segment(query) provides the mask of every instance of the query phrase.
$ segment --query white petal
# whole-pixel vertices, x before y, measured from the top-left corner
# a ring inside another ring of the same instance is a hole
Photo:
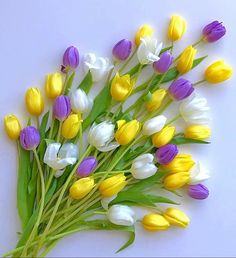
[[[62,176],[65,170],[58,170],[54,173],[54,177],[58,178],[58,177]]]
[[[117,142],[112,142],[107,145],[101,147],[97,147],[98,150],[102,152],[107,152],[115,149],[120,146]]]
[[[78,157],[78,149],[77,145],[70,143],[65,143],[65,145],[64,143],[59,151],[58,156],[59,159],[69,158],[73,158],[77,159]]]
[[[197,162],[190,171],[190,178],[189,185],[190,183],[192,185],[197,184],[209,178],[210,177],[210,173],[208,169],[205,167],[199,162]]]
[[[53,168],[54,170],[54,165],[57,160],[58,151],[59,151],[61,144],[59,143],[52,143],[48,145],[44,156],[44,163]]]
[[[155,133],[161,131],[164,126],[167,120],[167,118],[163,115],[159,115],[161,116],[157,116],[149,120],[148,120],[144,123],[142,131],[144,135],[148,135],[149,136]]]
[[[134,224],[135,222],[135,214],[133,210],[129,207],[124,205],[113,205],[108,211],[107,217],[113,224],[126,226],[130,226]]]
[[[132,165],[131,170],[132,176],[136,179],[145,179],[154,175],[157,171],[157,167],[153,164],[151,164],[149,163],[142,167],[136,168],[135,169]]]
[[[154,158],[154,156],[152,154],[148,153],[144,154],[143,154],[137,157],[133,160],[133,163],[139,162],[144,164],[153,162]]]
[[[102,207],[106,210],[108,210],[108,206],[110,202],[111,203],[117,196],[118,195],[114,195],[110,197],[105,197],[101,199],[101,203]]]

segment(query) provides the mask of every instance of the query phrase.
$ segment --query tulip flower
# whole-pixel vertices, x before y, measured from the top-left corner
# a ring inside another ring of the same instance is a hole
[[[20,131],[20,143],[23,149],[24,148],[26,150],[34,150],[39,145],[40,141],[40,134],[38,130],[34,127],[32,126],[28,126],[26,127]]]
[[[93,156],[89,156],[85,158],[84,158],[77,169],[76,172],[79,177],[86,177],[90,175],[95,169],[96,168],[98,163],[97,159]]]
[[[117,142],[121,145],[125,145],[130,143],[136,137],[139,132],[141,128],[141,124],[139,121],[135,120],[134,120],[127,122],[124,120],[120,120],[117,122],[118,128],[115,134],[115,138]]]
[[[63,87],[63,82],[61,73],[55,72],[57,73],[49,74],[47,75],[46,84],[45,83],[46,94],[48,98],[53,99],[54,99],[60,95],[61,95]]]
[[[110,207],[107,214],[107,219],[108,217],[109,221],[116,225],[127,226],[132,226],[135,222],[135,214],[133,210],[129,207],[124,205],[114,205]]]
[[[180,173],[171,174],[166,177],[165,178],[163,183],[165,188],[169,190],[176,190],[180,188],[189,182],[190,177],[190,173],[188,172],[178,172]]]
[[[148,37],[144,38],[141,38],[141,43],[138,48],[137,52],[137,56],[140,63],[140,64],[144,65],[147,64],[151,64],[154,62],[159,60],[159,54],[162,48],[162,43],[158,43],[156,39]]]
[[[66,67],[73,68],[71,69],[76,69],[78,67],[79,63],[79,53],[77,48],[73,46],[71,46],[67,48],[63,56],[63,65]]]
[[[21,128],[18,118],[14,115],[6,115],[4,118],[4,127],[7,134],[9,138],[13,140],[17,140],[19,138],[20,134]]]
[[[218,40],[224,36],[226,32],[226,28],[221,24],[223,23],[216,21],[214,21],[204,27],[202,31],[203,36],[204,40],[210,43],[210,42],[214,42]]]
[[[123,61],[127,59],[129,57],[132,50],[132,42],[130,40],[126,39],[122,39],[117,43],[116,44],[113,48],[112,52],[113,56],[116,60]]]
[[[184,133],[185,138],[195,139],[198,140],[204,140],[210,137],[211,135],[211,130],[208,126],[202,125],[190,125],[186,127]]]
[[[166,51],[160,55],[159,58],[160,58],[159,60],[154,62],[153,65],[154,70],[158,73],[162,74],[168,71],[168,70],[172,64],[174,59],[174,58],[170,52],[168,51]]]
[[[34,116],[38,116],[43,112],[44,108],[44,102],[41,94],[39,89],[37,88],[30,88],[26,91],[25,98],[26,106],[29,113]]]
[[[154,158],[153,154],[147,153],[139,156],[133,160],[131,168],[131,171],[130,171],[132,175],[135,179],[144,179],[154,175],[156,173],[157,169],[157,167],[153,164]]]
[[[144,228],[149,231],[155,231],[166,230],[168,229],[170,225],[168,221],[162,215],[156,214],[148,214],[144,216],[142,222]]]
[[[118,193],[126,186],[127,182],[126,183],[126,178],[123,173],[119,173],[121,174],[116,175],[102,181],[99,187],[100,194],[104,197],[110,197],[117,194]]]
[[[210,83],[214,84],[223,82],[223,81],[227,80],[232,76],[233,72],[233,71],[232,67],[224,62],[224,60],[219,60],[207,67],[207,68],[205,71],[205,80]]]
[[[101,203],[102,207],[106,210],[108,210],[109,206],[109,205],[117,196],[118,195],[114,195],[110,197],[104,197],[101,199]]]
[[[180,56],[177,62],[177,66],[176,67],[178,71],[180,74],[184,74],[191,70],[193,65],[193,63],[197,50],[191,46],[186,47]]]
[[[104,121],[101,123],[97,124],[93,124],[89,131],[88,136],[88,140],[89,144],[93,146],[102,152],[107,152],[113,150],[119,146],[119,144],[113,141],[112,141],[114,137],[114,133],[115,125],[108,121]]]
[[[190,178],[189,183],[190,185],[194,185],[199,183],[209,178],[210,177],[210,173],[208,169],[201,164],[203,163],[197,162],[192,168],[190,171]]]
[[[174,160],[174,159],[178,153],[178,149],[176,145],[174,144],[168,144],[163,146],[158,149],[157,150],[155,154],[157,160],[159,164],[166,165],[170,163],[170,162]]]
[[[153,135],[152,136],[152,142],[154,146],[159,148],[160,147],[165,145],[171,141],[175,134],[176,128],[174,126],[168,125],[167,126],[163,128],[160,132],[156,133]]]
[[[208,124],[210,120],[210,108],[208,107],[206,98],[200,97],[197,95],[191,95],[191,96],[183,101],[182,102],[179,109],[181,115],[186,122],[192,124]]]
[[[172,82],[168,90],[169,93],[172,98],[178,101],[178,100],[182,100],[186,98],[191,95],[194,90],[193,86],[191,82],[183,78],[181,78]]]
[[[107,74],[113,67],[108,58],[98,57],[93,53],[88,53],[90,54],[85,55],[84,60],[84,67],[86,74],[89,70],[91,72],[92,78],[94,82],[97,82],[104,78]]]
[[[153,28],[149,25],[145,24],[139,28],[135,35],[135,42],[136,46],[139,46],[141,42],[141,39],[146,37],[150,37],[152,36],[154,31],[153,32]]]
[[[78,89],[72,93],[70,97],[71,105],[71,107],[74,113],[88,114],[91,110],[93,105],[93,101],[91,97],[89,97],[82,89]]]
[[[154,134],[162,130],[165,125],[167,119],[164,115],[160,115],[155,117],[154,117],[146,121],[143,125],[142,131],[143,135],[145,135],[149,136]]]
[[[111,84],[111,88],[110,90],[112,98],[117,101],[123,101],[128,98],[132,91],[135,83],[135,79],[131,79],[129,74],[128,74],[121,76],[120,76],[118,72],[113,79]]]
[[[61,121],[65,120],[69,115],[71,111],[71,107],[70,100],[68,96],[60,95],[62,96],[59,96],[55,99],[53,107],[53,113],[56,118]]]
[[[171,18],[171,19],[168,30],[168,36],[169,40],[173,41],[177,41],[177,40],[181,39],[186,30],[186,22],[181,16],[173,15]]]
[[[69,194],[72,199],[80,200],[81,199],[87,195],[93,188],[95,184],[94,183],[94,179],[91,177],[86,177],[78,180],[73,183],[69,190]]]
[[[201,184],[196,184],[198,185],[189,185],[188,190],[188,194],[191,198],[201,200],[206,199],[209,195],[209,191],[207,187]]]
[[[66,139],[72,139],[77,136],[81,127],[81,115],[79,114],[71,114],[65,119],[62,125],[61,132],[62,136]]]
[[[153,93],[152,94],[151,98],[149,98],[151,99],[145,102],[145,108],[148,110],[146,111],[152,112],[156,111],[161,105],[164,98],[165,98],[166,94],[167,93],[165,89],[159,89],[157,90]]]
[[[178,209],[174,208],[167,208],[163,214],[163,215],[168,222],[172,225],[180,227],[185,228],[189,225],[190,221],[190,220],[185,213],[184,213]]]

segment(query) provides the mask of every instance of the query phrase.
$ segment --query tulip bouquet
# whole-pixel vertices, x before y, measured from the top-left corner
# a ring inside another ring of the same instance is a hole
[[[210,109],[205,98],[196,93],[198,85],[205,83],[214,84],[230,79],[233,69],[222,60],[217,61],[207,67],[205,73],[199,81],[194,83],[184,78],[185,74],[200,64],[207,56],[196,58],[197,48],[200,44],[215,42],[224,36],[226,30],[222,23],[215,21],[205,26],[199,40],[194,44],[185,48],[180,55],[174,56],[174,43],[182,38],[185,32],[186,22],[182,17],[172,16],[168,30],[169,46],[165,47],[154,38],[152,26],[144,25],[136,32],[134,43],[127,39],[120,40],[112,49],[113,61],[91,53],[86,55],[83,60],[85,75],[76,89],[72,87],[76,70],[80,62],[79,52],[75,46],[68,47],[63,56],[63,64],[60,71],[47,75],[45,87],[47,97],[52,101],[52,109],[44,113],[44,100],[38,88],[28,88],[25,97],[26,107],[31,117],[23,128],[15,115],[6,115],[4,121],[5,129],[9,138],[16,141],[19,158],[17,189],[17,206],[22,228],[16,248],[3,255],[17,257],[43,257],[65,236],[84,230],[113,230],[129,232],[130,238],[119,251],[133,243],[135,236],[135,225],[139,223],[148,231],[157,231],[166,230],[172,226],[187,228],[190,219],[180,210],[176,208],[177,202],[160,193],[160,189],[179,195],[178,189],[182,188],[192,198],[202,200],[208,197],[209,191],[201,182],[209,177],[208,170],[200,163],[194,161],[191,155],[180,152],[181,144],[207,144],[211,133],[209,125]],[[168,119],[164,111],[175,101],[179,104],[177,117]],[[95,98],[90,97],[90,89],[105,76],[104,86]],[[134,211],[134,206],[142,207],[147,213],[142,219]],[[175,122],[182,119],[184,129],[177,130]],[[136,93],[136,99],[131,105],[127,105],[127,100]],[[128,68],[136,56],[139,62],[129,70]],[[143,70],[152,70],[152,76],[147,78]],[[172,205],[164,209],[163,204]],[[144,83],[137,83],[141,77]]]

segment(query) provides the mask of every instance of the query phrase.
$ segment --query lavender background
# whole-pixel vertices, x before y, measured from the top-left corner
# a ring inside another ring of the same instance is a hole
[[[42,88],[46,73],[55,71],[59,66],[64,49],[69,45],[74,44],[79,48],[81,55],[92,50],[100,55],[110,56],[110,52],[114,43],[125,37],[132,38],[138,26],[144,23],[150,23],[155,27],[157,38],[164,41],[169,17],[173,14],[181,14],[186,18],[188,27],[183,40],[176,44],[175,53],[179,53],[186,45],[197,40],[201,29],[205,24],[215,19],[223,21],[228,30],[226,37],[218,43],[201,46],[198,55],[209,54],[209,58],[198,68],[198,73],[189,73],[186,78],[196,81],[209,63],[222,57],[235,67],[235,41],[236,37],[235,22],[235,0],[216,1],[210,0],[198,1],[181,0],[177,1],[137,0],[89,0],[83,1],[69,0],[65,1],[47,0],[35,1],[25,0],[17,1],[9,0],[0,2],[0,65],[1,77],[0,116],[2,121],[4,115],[10,112],[14,112],[21,118],[26,117],[23,101],[25,90],[30,86],[38,85]],[[182,208],[191,218],[191,224],[188,230],[173,228],[168,231],[159,233],[148,233],[137,225],[137,235],[135,244],[117,255],[113,252],[118,249],[127,237],[124,233],[112,232],[89,232],[79,233],[64,239],[57,246],[48,256],[55,257],[95,257],[111,256],[118,257],[136,256],[145,257],[170,256],[174,257],[193,256],[236,256],[236,222],[235,217],[236,209],[235,200],[236,192],[235,181],[236,177],[235,164],[235,128],[236,124],[235,111],[235,77],[230,81],[218,86],[199,87],[198,92],[207,97],[212,110],[213,120],[212,124],[213,130],[212,144],[208,146],[186,146],[181,150],[193,153],[195,159],[200,159],[212,169],[212,178],[206,183],[210,190],[210,195],[207,201],[196,201],[186,198],[182,200],[183,204]],[[0,161],[1,165],[0,180],[0,254],[14,247],[17,237],[16,232],[20,230],[16,209],[15,191],[16,187],[16,152],[14,144],[6,138],[1,125],[0,138]]]

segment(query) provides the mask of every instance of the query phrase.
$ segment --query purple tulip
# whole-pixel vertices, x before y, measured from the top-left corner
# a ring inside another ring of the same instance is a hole
[[[155,156],[156,154],[156,158],[159,163],[165,165],[169,163],[175,158],[178,153],[178,149],[176,145],[174,144],[168,144],[163,146],[158,149],[157,150]]]
[[[63,64],[65,67],[69,67],[75,69],[79,64],[79,53],[77,48],[73,46],[71,46],[67,48],[63,56]]]
[[[95,157],[93,156],[89,156],[87,157],[82,161],[77,169],[77,175],[80,177],[86,177],[88,176],[93,172],[96,167],[98,163]]]
[[[168,90],[170,95],[176,100],[182,100],[186,98],[191,95],[194,90],[193,86],[191,82],[185,79],[181,78],[172,82]]]
[[[68,96],[61,95],[56,98],[53,107],[53,111],[54,115],[58,120],[62,121],[66,119],[70,113],[71,111],[71,107],[70,100]]]
[[[123,39],[119,41],[113,48],[112,53],[115,58],[122,61],[126,60],[129,56],[131,52],[132,48],[132,42],[130,40],[126,39]]]
[[[218,40],[225,35],[226,31],[226,28],[221,24],[223,23],[216,21],[214,21],[204,27],[202,31],[204,38],[205,39],[209,42],[214,42]]]
[[[28,126],[21,130],[20,135],[20,141],[22,148],[24,148],[26,150],[32,150],[36,148],[39,145],[40,141],[40,134],[38,130],[34,127],[32,126]]]
[[[169,51],[166,51],[159,56],[160,58],[159,60],[153,63],[153,67],[156,72],[161,73],[161,74],[166,72],[169,69],[173,62],[174,58]]]
[[[190,185],[188,189],[188,195],[193,198],[196,199],[203,200],[201,199],[206,199],[209,195],[209,191],[207,187],[201,184],[196,184],[198,185]]]

